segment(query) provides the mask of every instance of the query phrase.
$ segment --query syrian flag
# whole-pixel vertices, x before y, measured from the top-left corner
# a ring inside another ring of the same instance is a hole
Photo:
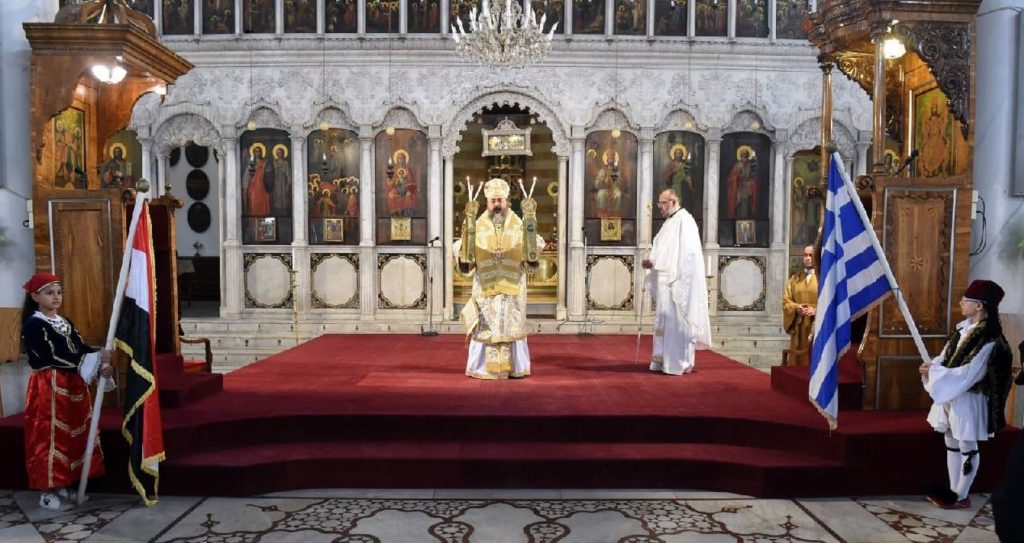
[[[155,363],[155,314],[156,304],[154,259],[148,202],[142,200],[137,220],[134,237],[130,240],[131,246],[126,286],[114,342],[115,347],[125,353],[130,359],[125,379],[126,387],[125,413],[121,432],[129,444],[129,476],[132,484],[147,506],[156,505],[159,476],[159,463],[165,459]]]

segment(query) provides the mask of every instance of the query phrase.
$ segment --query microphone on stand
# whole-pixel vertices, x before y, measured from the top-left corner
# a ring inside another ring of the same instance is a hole
[[[591,271],[586,262],[584,262],[585,270],[585,279],[584,318],[583,325],[577,333],[578,337],[589,337],[593,335],[586,327],[590,324],[589,309],[589,304],[588,299],[591,286]],[[584,260],[587,256],[587,236],[586,227],[581,228],[584,248]]]
[[[428,300],[428,328],[424,331],[421,327],[421,336],[437,336],[438,332],[433,329],[432,320],[433,286],[433,274],[428,272],[428,290],[427,294]],[[441,236],[436,236],[428,241],[428,246],[432,247],[433,243],[439,240]]]
[[[893,176],[899,175],[902,171],[908,167],[915,161],[919,154],[919,149],[913,149],[912,151],[904,162],[896,171]]]

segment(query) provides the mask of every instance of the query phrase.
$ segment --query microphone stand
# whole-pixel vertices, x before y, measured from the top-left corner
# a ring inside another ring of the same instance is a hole
[[[437,336],[439,335],[438,331],[434,330],[432,322],[433,282],[433,273],[428,272],[428,290],[427,294],[428,302],[428,327],[425,331],[421,327],[421,336]],[[428,247],[432,248],[434,243],[439,238],[434,238],[428,243]]]
[[[589,311],[589,294],[591,286],[591,271],[589,266],[585,260],[584,264],[585,268],[585,291],[583,324],[580,330],[577,334],[578,337],[589,337],[593,335],[586,327],[590,324]],[[584,257],[586,261],[588,254],[588,248],[586,231],[584,225],[582,234],[584,247]]]
[[[914,149],[910,154],[907,159],[896,171],[892,176],[896,177],[906,169],[915,161],[919,154],[919,149]]]

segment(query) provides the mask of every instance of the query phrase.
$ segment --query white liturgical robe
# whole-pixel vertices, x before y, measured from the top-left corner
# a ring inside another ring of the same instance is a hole
[[[695,350],[711,348],[711,340],[705,267],[698,229],[695,221],[685,209],[678,208],[664,223],[653,241],[653,247],[649,257],[654,268],[647,270],[646,284],[656,304],[651,370],[676,375],[692,372],[694,366]]]

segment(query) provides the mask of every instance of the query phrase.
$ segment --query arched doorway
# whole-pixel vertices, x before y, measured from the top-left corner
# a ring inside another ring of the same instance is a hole
[[[564,162],[555,151],[555,139],[551,129],[529,108],[515,104],[494,106],[476,113],[460,132],[459,151],[452,156],[452,213],[448,218],[454,239],[461,238],[463,209],[468,197],[468,187],[496,177],[506,179],[512,189],[509,198],[512,209],[522,217],[521,205],[524,188],[537,202],[538,233],[545,241],[538,268],[528,271],[528,316],[535,318],[555,318],[564,306],[561,265],[564,261],[563,234],[565,222],[560,211],[560,194],[563,188]],[[457,312],[467,300],[471,290],[471,277],[462,274],[452,265],[452,301]],[[521,146],[503,147],[494,140],[495,135],[512,130],[529,130]]]

